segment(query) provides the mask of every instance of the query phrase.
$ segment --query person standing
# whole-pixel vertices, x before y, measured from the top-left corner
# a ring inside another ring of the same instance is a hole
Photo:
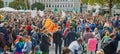
[[[15,48],[15,54],[23,54],[22,49],[24,48],[24,44],[23,37],[20,37],[19,42],[18,41],[15,45],[16,50]]]
[[[16,24],[13,29],[12,32],[13,41],[15,41],[17,35],[19,35],[19,29],[17,24]]]
[[[42,54],[49,54],[49,48],[51,44],[50,45],[50,40],[47,34],[48,34],[48,31],[46,30],[42,32],[44,33],[40,36],[42,37],[41,41],[40,48],[42,52]]]
[[[86,31],[83,35],[83,41],[84,39],[85,43],[88,43],[88,41],[90,38],[94,38],[94,36],[92,32],[90,32],[90,28],[86,28]]]
[[[29,35],[30,35],[32,28],[30,23],[29,21],[28,26],[27,24],[25,28],[28,34]]]
[[[69,46],[71,42],[75,41],[75,39],[76,41],[78,37],[74,30],[75,29],[71,27],[70,30],[65,38],[66,44],[66,46]]]
[[[4,48],[6,44],[4,43],[6,43],[4,39],[4,34],[0,32],[0,54],[7,51],[4,50]]]
[[[24,49],[23,47],[22,52],[25,54],[29,54],[29,53],[31,50],[32,46],[31,37],[29,36],[25,36],[25,40]]]
[[[115,42],[114,42],[116,37],[114,33],[112,33],[111,32],[110,37],[102,46],[102,50],[103,49],[105,54],[116,54],[116,49],[115,51],[116,47]]]
[[[116,36],[114,43],[115,41],[115,47],[116,45],[115,50],[117,53],[118,44],[120,40],[120,34],[118,33],[118,29],[116,28],[114,28],[113,31]]]
[[[53,41],[55,43],[55,54],[58,54],[58,50],[59,50],[59,54],[61,54],[61,48],[62,48],[62,40],[63,40],[62,30],[61,27],[58,28],[58,31],[55,32],[55,33],[53,34],[53,39],[54,41]],[[58,49],[59,48],[59,49]]]
[[[34,54],[35,47],[39,44],[38,41],[39,41],[38,32],[39,31],[37,27],[35,27],[35,31],[33,33],[31,39],[32,37],[32,50]]]

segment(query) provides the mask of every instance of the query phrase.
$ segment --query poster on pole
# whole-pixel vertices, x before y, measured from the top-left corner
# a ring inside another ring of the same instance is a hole
[[[95,38],[90,38],[88,41],[88,51],[94,52],[96,49],[97,39]]]
[[[35,18],[36,15],[37,17],[37,12],[38,11],[34,10],[32,11],[31,12],[31,17],[34,18]]]

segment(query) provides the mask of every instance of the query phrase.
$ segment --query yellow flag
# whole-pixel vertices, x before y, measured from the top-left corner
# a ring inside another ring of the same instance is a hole
[[[51,19],[47,18],[45,22],[44,27],[45,28],[49,31],[47,32],[54,33],[58,28],[58,24],[57,26],[54,22],[53,23]]]
[[[50,26],[51,22],[52,21],[48,18],[47,18],[43,27],[46,28],[48,28]]]

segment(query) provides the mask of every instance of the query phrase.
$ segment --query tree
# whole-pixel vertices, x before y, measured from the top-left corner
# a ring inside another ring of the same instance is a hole
[[[26,4],[24,1],[25,0],[15,0],[9,4],[9,7],[11,7],[18,10],[21,9],[27,9]]]
[[[0,8],[4,7],[3,6],[3,2],[4,1],[0,0]]]
[[[41,3],[37,2],[33,4],[32,5],[32,9],[33,11],[36,7],[37,10],[41,10],[41,11],[45,9],[45,5]]]
[[[120,0],[82,0],[82,2],[88,4],[93,5],[97,4],[101,5],[105,5],[108,4],[109,6],[109,14],[111,17],[111,12],[113,5],[120,4]]]

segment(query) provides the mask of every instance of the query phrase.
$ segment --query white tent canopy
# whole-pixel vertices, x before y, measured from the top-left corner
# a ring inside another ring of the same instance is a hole
[[[0,11],[18,11],[14,9],[9,7],[2,7],[4,8],[0,8]]]
[[[18,12],[31,12],[33,10],[18,10]]]

